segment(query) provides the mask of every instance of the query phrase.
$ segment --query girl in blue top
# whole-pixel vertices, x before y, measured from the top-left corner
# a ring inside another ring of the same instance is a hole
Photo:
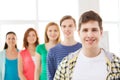
[[[18,70],[17,67],[18,69],[17,64],[18,66],[17,61],[18,51],[16,43],[16,34],[13,32],[8,32],[6,35],[6,40],[4,48],[4,50],[0,52],[0,65],[1,63],[0,70],[0,80],[19,80],[18,74]]]

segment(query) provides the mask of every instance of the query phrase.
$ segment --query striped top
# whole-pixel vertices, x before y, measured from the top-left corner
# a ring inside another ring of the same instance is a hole
[[[57,68],[57,67],[63,58],[69,54],[69,53],[74,52],[82,47],[83,46],[79,43],[76,44],[71,46],[65,46],[60,43],[61,44],[59,44],[52,48],[50,50],[48,53],[47,63],[48,71],[48,78],[49,80],[53,80],[54,75]]]

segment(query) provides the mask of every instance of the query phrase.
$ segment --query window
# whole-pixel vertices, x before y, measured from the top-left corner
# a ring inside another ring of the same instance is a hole
[[[17,34],[18,40],[17,39],[18,48],[21,49],[22,45],[23,38],[25,30],[30,27],[34,27],[38,32],[38,34],[40,39],[40,43],[43,43],[44,41],[44,31],[47,24],[48,23],[52,21],[53,21],[59,24],[59,20],[65,15],[70,15],[74,17],[77,21],[77,19],[79,16],[79,0],[0,0],[0,12],[1,10],[0,17],[0,46],[0,50],[2,50],[4,45],[5,38],[5,34],[9,31],[13,31]]]
[[[100,15],[102,16],[103,22],[104,31],[107,31],[108,33],[109,48],[109,51],[113,52],[119,56],[120,56],[120,15],[119,17],[120,11],[120,1],[118,0],[99,0],[100,2]]]
[[[39,0],[38,3],[38,8],[39,16],[39,20],[56,21],[55,20],[57,21],[61,19],[61,17],[63,17],[65,15],[71,15],[76,18],[79,16],[79,11],[78,13],[79,9],[79,5],[78,7],[79,3],[78,5],[79,0]]]
[[[36,18],[36,1],[34,0],[0,0],[0,20],[35,20]]]

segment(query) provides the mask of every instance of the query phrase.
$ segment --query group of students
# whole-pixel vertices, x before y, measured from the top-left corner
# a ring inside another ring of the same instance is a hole
[[[64,37],[64,41],[61,41],[60,36],[60,30],[58,24],[54,22],[51,22],[47,24],[45,31],[44,39],[45,43],[43,44],[39,44],[39,39],[36,31],[34,28],[30,28],[25,32],[23,40],[23,50],[19,50],[17,47],[16,40],[16,34],[13,32],[8,32],[6,35],[6,39],[5,43],[4,50],[0,52],[0,65],[1,63],[0,70],[0,80],[119,80],[120,78],[120,58],[116,56],[112,53],[108,52],[99,46],[99,43],[103,34],[102,20],[101,18],[96,12],[92,11],[86,11],[81,15],[78,24],[78,33],[81,43],[77,42],[75,39],[74,32],[75,32],[77,28],[75,19],[71,16],[69,15],[63,16],[61,20],[60,21],[60,27]]]

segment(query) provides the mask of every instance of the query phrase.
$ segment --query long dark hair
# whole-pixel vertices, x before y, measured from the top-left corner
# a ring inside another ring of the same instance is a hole
[[[9,31],[11,32],[7,32],[6,37],[7,39],[7,35],[12,34],[16,36],[15,32]],[[8,47],[8,45],[5,41],[4,49],[7,49]],[[17,48],[17,44],[16,43],[15,48]]]

